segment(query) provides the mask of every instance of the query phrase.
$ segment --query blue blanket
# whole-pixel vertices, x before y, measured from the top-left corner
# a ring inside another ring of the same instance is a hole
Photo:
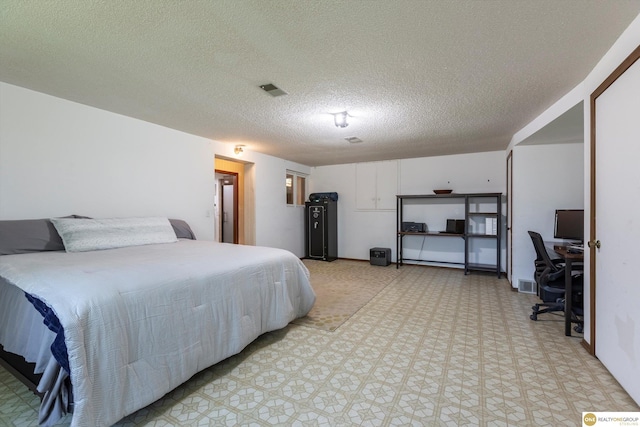
[[[39,299],[25,292],[26,297],[43,317],[43,323],[52,331],[56,333],[56,337],[51,346],[51,352],[62,368],[68,373],[70,372],[67,349],[65,341],[64,330],[58,318],[51,308]]]

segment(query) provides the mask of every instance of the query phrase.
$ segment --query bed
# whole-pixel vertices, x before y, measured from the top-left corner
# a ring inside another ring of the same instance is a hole
[[[282,249],[227,244],[184,238],[174,224],[165,219],[153,219],[174,228],[166,242],[138,243],[96,250],[94,244],[77,251],[66,230],[46,225],[50,238],[48,249],[13,253],[0,256],[0,343],[4,350],[5,365],[16,365],[9,354],[22,356],[38,374],[38,391],[44,394],[39,421],[42,425],[54,424],[73,402],[72,426],[108,426],[155,401],[200,371],[240,351],[261,334],[285,327],[291,321],[308,313],[316,299],[310,284],[308,271],[298,257]],[[7,239],[2,230],[21,228],[0,220],[0,238]],[[134,234],[125,227],[118,239],[128,240]],[[64,220],[73,227],[72,221],[91,223],[91,219],[73,218]],[[60,250],[59,237],[65,250]]]

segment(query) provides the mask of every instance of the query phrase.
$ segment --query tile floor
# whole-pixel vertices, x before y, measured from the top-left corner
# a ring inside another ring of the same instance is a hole
[[[494,276],[476,273],[467,276],[455,269],[403,266],[403,272],[349,320],[333,332],[297,325],[263,335],[241,353],[202,372],[157,402],[123,419],[118,426],[271,426],[573,426],[580,425],[582,411],[640,411],[638,407],[596,358],[590,357],[580,344],[581,336],[564,337],[562,318],[549,314],[537,322],[529,321],[530,308],[537,297],[511,291],[507,282]],[[0,367],[0,426],[37,426],[37,399]],[[68,418],[59,425],[69,425]]]

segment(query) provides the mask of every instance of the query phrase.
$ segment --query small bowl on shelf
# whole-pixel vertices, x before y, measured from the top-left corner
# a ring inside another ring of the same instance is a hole
[[[432,191],[437,195],[444,194],[448,194],[452,193],[452,190],[450,189],[436,189]]]

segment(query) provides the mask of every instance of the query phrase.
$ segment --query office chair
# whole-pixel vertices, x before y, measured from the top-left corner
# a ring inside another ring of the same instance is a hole
[[[583,283],[581,270],[575,270],[567,273],[565,269],[565,265],[562,259],[552,259],[546,249],[541,235],[537,232],[529,231],[536,254],[534,277],[537,285],[537,293],[542,302],[532,306],[532,313],[530,319],[536,321],[539,314],[557,312],[564,312],[565,304],[564,296],[565,294],[565,274],[572,274],[572,321],[577,324],[576,331],[581,333],[583,323],[582,318],[583,298]],[[577,268],[583,268],[581,265]]]

